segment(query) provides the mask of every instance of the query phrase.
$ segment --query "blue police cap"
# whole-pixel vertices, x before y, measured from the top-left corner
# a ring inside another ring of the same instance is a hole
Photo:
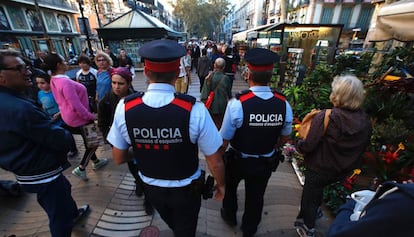
[[[179,60],[182,56],[186,55],[186,51],[183,46],[179,45],[176,41],[164,39],[160,40],[155,40],[144,44],[138,51],[141,57],[145,58],[145,67],[150,70],[156,72],[170,72],[178,70],[180,64]]]
[[[259,48],[255,48],[248,50],[245,54],[244,58],[247,63],[248,68],[253,71],[263,71],[272,70],[273,68],[274,63],[279,61],[280,58],[279,55],[267,49]]]
[[[186,55],[186,51],[183,46],[179,44],[173,40],[163,39],[161,40],[155,40],[144,44],[138,51],[141,56],[146,59],[157,62],[165,62],[172,61],[185,55]]]

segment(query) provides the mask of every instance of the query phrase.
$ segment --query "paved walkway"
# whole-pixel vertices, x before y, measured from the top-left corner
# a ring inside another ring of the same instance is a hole
[[[133,178],[129,173],[126,165],[115,165],[112,159],[110,147],[106,145],[98,149],[97,154],[99,158],[109,158],[109,164],[100,170],[94,172],[91,167],[86,168],[89,178],[88,182],[81,181],[70,174],[72,169],[68,169],[64,173],[72,184],[72,193],[79,206],[89,202],[91,210],[87,217],[83,219],[74,227],[72,237],[94,236],[117,237],[138,236],[143,228],[150,225],[156,226],[160,231],[160,237],[172,237],[173,233],[161,219],[157,213],[152,216],[146,215],[142,205],[143,199],[135,196]],[[261,237],[287,236],[292,237],[297,235],[292,226],[295,219],[300,201],[301,187],[293,170],[290,163],[286,162],[280,165],[277,171],[273,173],[265,194],[262,220],[256,236]],[[46,237],[50,236],[47,217],[36,201],[36,196],[31,194],[25,194],[19,198],[0,197],[0,236],[9,237],[23,237],[27,236]],[[203,200],[199,216],[197,237],[237,237],[242,236],[239,223],[238,227],[230,228],[221,220],[219,212],[222,203],[211,200]],[[142,73],[138,72],[133,84],[136,90],[146,90],[145,78]],[[239,188],[239,210],[237,217],[240,222],[244,207],[244,186],[242,182]],[[189,94],[200,98],[198,77],[193,73],[193,83],[189,89]],[[318,237],[323,237],[329,222],[325,217],[318,221]],[[234,82],[234,92],[248,88],[246,83],[239,79]],[[15,179],[12,174],[0,169],[0,179]],[[84,151],[80,136],[75,136],[81,155]],[[70,160],[73,168],[79,163],[80,157]],[[200,163],[205,169],[206,165],[204,158],[200,153]]]

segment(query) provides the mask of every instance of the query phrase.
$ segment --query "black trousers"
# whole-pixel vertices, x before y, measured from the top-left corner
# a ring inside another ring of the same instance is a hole
[[[77,217],[78,213],[77,206],[71,194],[71,184],[62,174],[54,180],[48,183],[38,184],[27,184],[21,185],[23,191],[30,193],[37,193],[37,200],[40,205],[48,215],[50,232],[52,237],[70,237],[71,235],[73,224],[73,220]]]
[[[263,198],[267,185],[269,179],[271,175],[272,171],[269,163],[260,158],[240,158],[236,159],[233,159],[226,164],[225,186],[225,196],[223,200],[223,208],[230,218],[235,220],[238,207],[237,204],[237,188],[240,181],[244,179],[245,185],[245,205],[241,228],[244,234],[251,235],[257,232],[257,227],[261,220],[263,205]]]
[[[321,204],[322,200],[324,186],[325,187],[328,185],[338,181],[345,177],[339,176],[332,176],[321,174],[317,172],[307,169],[305,172],[305,182],[302,193],[301,200],[301,205],[299,213],[297,218],[301,218],[304,220],[304,224],[309,228],[314,228],[318,209]]]
[[[96,152],[97,148],[87,148],[86,141],[84,136],[81,130],[81,127],[71,127],[67,125],[64,127],[73,134],[76,134],[81,135],[84,143],[85,148],[85,152],[80,163],[80,165],[84,166],[85,167],[88,165],[89,161],[90,160],[95,161],[98,159],[95,153],[95,150]]]
[[[179,188],[163,188],[150,185],[144,184],[144,192],[146,196],[155,209],[158,211],[161,217],[173,231],[176,237],[195,237],[199,212],[201,204],[201,196],[200,189],[195,189],[190,185]]]

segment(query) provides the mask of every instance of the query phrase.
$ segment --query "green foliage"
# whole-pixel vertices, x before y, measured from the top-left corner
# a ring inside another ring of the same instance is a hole
[[[364,165],[375,173],[379,183],[388,180],[401,181],[414,178],[414,96],[404,84],[390,86],[383,82],[378,80],[391,65],[397,68],[413,68],[414,55],[409,49],[397,48],[392,52],[386,55],[371,77],[367,75],[373,53],[362,54],[359,60],[347,55],[338,55],[336,64],[331,66],[327,65],[319,65],[305,78],[302,85],[284,88],[283,92],[292,107],[295,117],[301,118],[313,108],[327,108],[332,107],[329,101],[331,82],[334,76],[352,72],[364,82],[366,89],[366,98],[364,104],[364,109],[370,117],[372,122],[372,134],[370,144],[364,155]],[[369,188],[352,185],[345,188],[344,183],[337,182],[325,188],[323,196],[325,203],[335,215],[340,205],[345,202],[347,196],[358,188]],[[301,170],[305,169],[301,165],[301,160],[297,159]]]
[[[357,76],[358,77],[365,77],[369,70],[374,53],[375,52],[364,52],[358,57],[354,55],[346,54],[342,54],[337,56],[336,58],[336,62],[334,65],[334,75],[337,75],[351,73]]]
[[[411,49],[409,48],[400,47],[396,47],[394,50],[384,55],[382,60],[380,64],[375,66],[375,71],[373,74],[373,79],[378,78],[392,66],[397,69],[400,68],[405,67],[414,62],[414,55]]]
[[[230,3],[226,0],[211,0],[207,1],[199,0],[177,0],[174,4],[171,0],[170,2],[174,9],[174,14],[182,19],[190,35],[190,36],[197,35],[200,37],[209,36],[214,31],[218,32],[222,30],[216,28],[221,26],[222,17],[228,14]]]
[[[414,163],[414,148],[413,144],[414,136],[414,96],[408,92],[407,85],[403,85],[389,86],[390,82],[379,80],[390,67],[391,65],[397,69],[409,67],[414,59],[414,55],[409,49],[401,48],[397,48],[385,56],[382,62],[374,73],[373,80],[367,83],[369,86],[366,91],[366,97],[364,107],[366,111],[372,119],[372,132],[371,141],[364,158],[368,168],[372,168],[380,182],[391,180],[401,181],[413,178],[411,173]],[[400,82],[407,79],[399,79]],[[401,150],[399,147],[405,147]]]
[[[311,109],[316,108],[322,109],[332,107],[329,98],[331,89],[330,86],[333,76],[333,68],[329,66],[325,65],[318,65],[309,76],[304,79],[302,85],[298,86],[294,86],[288,87],[283,89],[283,92],[287,98],[293,109],[294,113],[296,117],[303,118]]]
[[[331,211],[333,215],[337,216],[339,209],[339,207],[345,203],[348,196],[352,193],[358,190],[356,186],[352,186],[352,189],[348,189],[344,187],[344,185],[340,182],[336,182],[325,187],[323,193],[323,199],[327,208]]]

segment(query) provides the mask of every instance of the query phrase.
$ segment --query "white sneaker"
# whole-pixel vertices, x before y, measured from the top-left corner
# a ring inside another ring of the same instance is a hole
[[[79,169],[81,168],[77,167],[72,171],[72,174],[76,177],[81,179],[85,181],[89,180],[88,179],[87,174],[86,176],[86,171],[83,171]]]
[[[106,165],[107,165],[108,161],[108,159],[104,158],[105,159],[101,159],[96,162],[97,163],[93,162],[92,164],[92,168],[95,170],[96,170]]]

